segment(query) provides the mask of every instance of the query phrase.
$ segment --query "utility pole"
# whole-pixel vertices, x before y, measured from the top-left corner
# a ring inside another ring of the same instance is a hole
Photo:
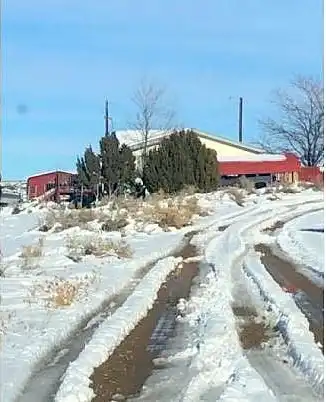
[[[241,96],[239,99],[239,134],[238,132],[239,138],[238,136],[239,142],[242,142],[243,138],[243,99]]]
[[[108,100],[106,100],[105,103],[105,135],[108,136],[109,134],[109,111]]]

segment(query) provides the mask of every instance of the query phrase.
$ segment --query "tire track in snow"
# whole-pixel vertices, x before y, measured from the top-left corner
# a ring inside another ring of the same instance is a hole
[[[252,367],[256,370],[266,384],[280,402],[291,401],[321,401],[314,394],[313,390],[310,386],[289,363],[287,358],[285,345],[279,334],[266,318],[269,314],[262,300],[258,300],[259,308],[257,305],[257,298],[253,298],[251,286],[241,266],[242,258],[237,263],[233,265],[231,272],[233,283],[233,294],[234,300],[233,311],[237,319],[237,327],[239,339],[242,345],[244,353]],[[278,344],[283,344],[283,350],[274,351],[274,346],[276,338],[280,338]]]
[[[287,359],[280,358],[278,353],[271,347],[267,349],[261,346],[269,337],[270,335],[262,323],[256,322],[256,326],[252,325],[251,330],[249,322],[249,336],[255,337],[247,342],[254,347],[248,351],[243,350],[250,364],[254,368],[274,394],[279,401],[319,401],[323,400],[316,396],[314,391],[301,375],[294,367],[287,364]],[[242,262],[248,250],[235,261],[231,267],[231,273],[234,285],[234,298],[241,307],[240,311],[247,313],[257,315],[256,307],[249,290],[245,285],[246,275],[241,268]],[[284,212],[281,215],[281,219],[287,221],[298,217],[306,213],[306,211],[301,211],[297,213],[293,214],[294,210],[299,209],[303,206],[293,205],[292,211]],[[246,238],[250,237],[250,227],[241,234],[242,241],[246,242]],[[268,227],[266,223],[274,219],[268,218],[263,218],[259,226]],[[250,332],[258,329],[262,332],[259,334]],[[284,345],[284,357],[287,356],[286,345]],[[243,336],[239,327],[239,337]],[[314,202],[307,202],[306,204],[310,204]],[[232,231],[232,226],[228,229]],[[242,276],[238,277],[240,272]]]
[[[61,378],[70,362],[75,360],[80,352],[91,338],[93,333],[102,321],[116,310],[132,292],[136,285],[148,271],[146,267],[141,275],[137,278],[123,291],[105,303],[101,311],[84,321],[80,327],[80,329],[71,336],[50,354],[47,359],[42,361],[33,373],[22,394],[18,400],[20,402],[33,402],[36,400],[40,402],[52,400],[61,382]],[[220,227],[227,224],[231,224],[235,221],[247,218],[257,213],[257,205],[256,205],[222,217],[208,225],[198,225],[198,230],[204,230],[215,226]],[[262,208],[262,212],[269,212],[274,206],[273,204]],[[281,201],[282,206],[287,202]]]
[[[263,244],[259,244],[255,246],[255,251],[259,253],[261,261],[272,278],[284,289],[293,294],[293,298],[296,304],[309,321],[310,330],[314,334],[316,343],[322,345],[322,351],[324,354],[324,290],[316,285],[305,276],[298,271],[293,264],[281,258],[274,253],[272,248]]]

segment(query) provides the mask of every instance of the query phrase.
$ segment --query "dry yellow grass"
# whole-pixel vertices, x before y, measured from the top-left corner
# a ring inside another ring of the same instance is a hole
[[[20,257],[22,261],[22,267],[25,268],[30,268],[37,267],[38,265],[39,260],[42,256],[43,254],[44,240],[43,238],[39,238],[38,243],[34,245],[24,246],[22,247],[22,251]]]
[[[58,278],[56,278],[52,281],[46,281],[43,287],[39,287],[39,292],[44,295],[45,295],[45,299],[51,307],[63,307],[70,306],[76,299],[82,285],[82,281],[74,280],[69,280]]]
[[[140,219],[157,224],[161,227],[165,229],[172,227],[179,229],[190,224],[193,216],[196,215],[202,215],[201,207],[199,207],[197,198],[193,197],[184,198],[180,196],[173,199],[167,200],[152,199],[143,209],[143,213],[140,217]]]
[[[242,190],[238,188],[232,187],[231,187],[227,189],[226,193],[230,195],[231,199],[232,199],[240,206],[244,206],[245,198],[245,196]]]
[[[122,240],[118,241],[114,241],[94,236],[90,237],[68,236],[67,239],[66,245],[69,252],[69,257],[75,260],[79,260],[81,256],[89,255],[93,255],[97,257],[103,257],[111,255],[117,256],[120,258],[130,258],[132,255],[132,251],[129,245]]]
[[[51,229],[56,225],[56,231],[61,231],[78,226],[82,228],[86,228],[88,223],[96,220],[103,221],[107,219],[110,213],[101,208],[95,209],[87,209],[82,209],[58,210],[50,210],[46,213],[44,217],[40,222],[40,231],[47,231]]]
[[[255,193],[255,187],[254,182],[249,179],[246,177],[245,176],[241,176],[239,180],[239,182],[240,188],[245,190],[250,194],[251,194]]]

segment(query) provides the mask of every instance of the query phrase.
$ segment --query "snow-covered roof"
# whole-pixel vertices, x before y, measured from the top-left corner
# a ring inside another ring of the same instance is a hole
[[[76,173],[76,171],[72,172],[74,171],[60,170],[53,170],[51,171],[47,171],[38,173],[31,176],[29,178],[33,177],[33,178],[35,177],[42,176],[55,173],[66,173],[75,175]]]
[[[261,153],[265,152],[262,149],[258,148],[225,138],[225,137],[218,136],[201,131],[194,128],[186,128],[183,130],[188,131],[192,130],[200,137],[212,140],[221,143],[235,147],[255,153]],[[142,147],[143,141],[143,136],[140,130],[117,130],[116,135],[120,143],[124,143],[132,148],[136,150]],[[165,137],[169,136],[175,130],[168,130],[164,131],[160,130],[150,130],[149,133],[148,140],[150,145],[154,144],[161,141]]]
[[[226,156],[217,156],[217,160],[221,162],[247,162],[278,161],[282,161],[286,160],[286,156],[285,155],[277,154],[250,154],[246,155]]]
[[[116,135],[118,139],[121,144],[123,143],[131,147],[133,147],[137,149],[138,146],[141,147],[143,142],[144,141],[142,132],[139,130],[133,130],[129,129],[131,130],[118,130],[116,131]],[[158,141],[171,134],[173,130],[169,131],[153,130],[149,130],[148,139],[150,141],[158,140]]]

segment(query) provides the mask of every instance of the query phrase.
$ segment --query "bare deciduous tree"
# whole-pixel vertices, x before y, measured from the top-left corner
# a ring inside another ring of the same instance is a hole
[[[142,163],[147,153],[149,138],[151,130],[157,130],[161,132],[166,132],[171,130],[176,127],[173,125],[175,114],[174,109],[167,107],[166,90],[156,86],[153,83],[142,80],[140,85],[133,95],[132,100],[137,109],[135,121],[130,125],[132,129],[136,130],[140,133],[142,141]]]
[[[299,76],[292,82],[291,91],[284,91],[280,90],[276,91],[272,102],[276,105],[280,112],[280,117],[278,120],[269,118],[259,122],[265,133],[259,143],[264,149],[270,152],[275,152],[290,151],[294,152],[300,157],[303,164],[307,166],[315,166],[323,162],[324,154],[324,111],[323,86],[321,82],[315,79],[306,77]]]

